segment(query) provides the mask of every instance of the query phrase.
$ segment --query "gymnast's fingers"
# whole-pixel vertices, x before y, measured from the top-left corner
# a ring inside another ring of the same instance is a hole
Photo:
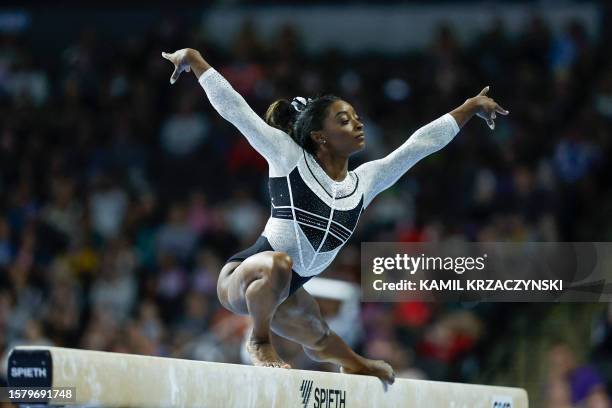
[[[183,71],[190,72],[190,65],[181,64],[179,57],[177,52],[171,53],[162,52],[162,57],[172,62],[175,68],[170,78],[170,84],[174,84],[178,79],[180,75]]]
[[[177,53],[172,53],[162,52],[162,57],[168,60],[174,64],[175,65],[177,65],[176,57],[175,54]]]
[[[490,87],[488,86],[487,86],[483,88],[478,95],[479,96],[486,96],[489,91]]]
[[[509,111],[506,110],[499,105],[497,103],[495,107],[495,112],[500,113],[500,114],[505,116],[509,114]]]
[[[178,79],[182,71],[179,66],[176,66],[171,76],[170,80],[170,84],[174,84]]]

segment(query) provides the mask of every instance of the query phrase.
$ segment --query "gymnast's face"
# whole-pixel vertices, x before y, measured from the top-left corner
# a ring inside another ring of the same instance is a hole
[[[364,127],[353,107],[348,103],[342,100],[337,100],[330,105],[327,110],[327,114],[323,122],[323,129],[318,132],[313,132],[313,136],[320,147],[320,148],[327,149],[331,152],[343,156],[348,156],[365,148],[365,138]]]

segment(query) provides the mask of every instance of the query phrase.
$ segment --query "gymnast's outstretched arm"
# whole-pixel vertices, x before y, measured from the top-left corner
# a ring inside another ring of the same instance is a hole
[[[502,108],[492,99],[486,96],[490,87],[485,87],[477,96],[469,99],[459,107],[417,130],[411,137],[398,148],[384,158],[365,163],[357,168],[355,172],[364,183],[364,206],[368,205],[376,195],[393,185],[396,181],[414,165],[423,158],[441,149],[451,141],[466,122],[475,115],[484,119],[490,128],[494,130],[496,114],[507,115],[509,112]]]
[[[193,71],[200,84],[205,91],[212,105],[222,117],[231,123],[246,137],[249,142],[268,162],[271,176],[279,176],[286,175],[289,170],[293,168],[299,157],[301,151],[297,144],[285,132],[269,125],[253,111],[240,94],[236,92],[226,79],[207,63],[197,50],[190,49],[182,49],[171,54],[162,53],[163,57],[169,60],[174,64],[175,68],[170,80],[172,84],[176,81],[182,72]]]

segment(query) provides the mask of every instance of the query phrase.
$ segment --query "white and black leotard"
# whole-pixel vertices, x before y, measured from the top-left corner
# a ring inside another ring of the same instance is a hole
[[[230,260],[244,259],[249,255],[267,250],[286,252],[293,259],[293,269],[300,277],[308,278],[321,273],[332,261],[354,231],[361,213],[378,194],[392,185],[409,169],[422,158],[441,149],[452,140],[460,129],[451,114],[447,114],[420,128],[402,145],[384,158],[368,162],[349,172],[343,181],[335,181],[329,177],[314,158],[293,141],[288,134],[267,124],[250,108],[246,102],[218,72],[211,68],[201,75],[199,82],[205,91],[212,105],[220,115],[234,125],[267,161],[269,166],[269,187],[271,199],[271,213],[261,237],[253,247],[234,256]]]

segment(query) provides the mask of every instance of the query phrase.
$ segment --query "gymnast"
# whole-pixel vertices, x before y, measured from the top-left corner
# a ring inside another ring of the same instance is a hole
[[[182,72],[193,71],[215,110],[238,129],[269,164],[269,188],[271,200],[271,215],[261,235],[253,245],[229,258],[220,272],[217,287],[219,300],[224,307],[237,314],[249,315],[252,320],[252,332],[247,343],[247,350],[255,366],[291,368],[277,354],[270,342],[270,331],[302,345],[306,354],[315,361],[336,363],[346,373],[376,376],[388,383],[393,383],[395,375],[391,366],[383,361],[368,359],[357,354],[336,334],[331,330],[321,315],[317,302],[301,287],[311,278],[322,273],[335,257],[354,231],[361,213],[378,194],[391,186],[418,161],[444,147],[474,115],[481,117],[492,130],[497,114],[509,114],[487,95],[489,87],[485,87],[477,96],[467,99],[462,105],[419,129],[399,147],[384,158],[368,162],[351,171],[347,170],[349,157],[365,147],[364,126],[351,104],[338,97],[327,95],[311,99],[296,97],[291,101],[280,99],[271,104],[262,120],[222,76],[206,62],[198,51],[188,48],[161,55],[175,65],[169,83],[174,84]]]

